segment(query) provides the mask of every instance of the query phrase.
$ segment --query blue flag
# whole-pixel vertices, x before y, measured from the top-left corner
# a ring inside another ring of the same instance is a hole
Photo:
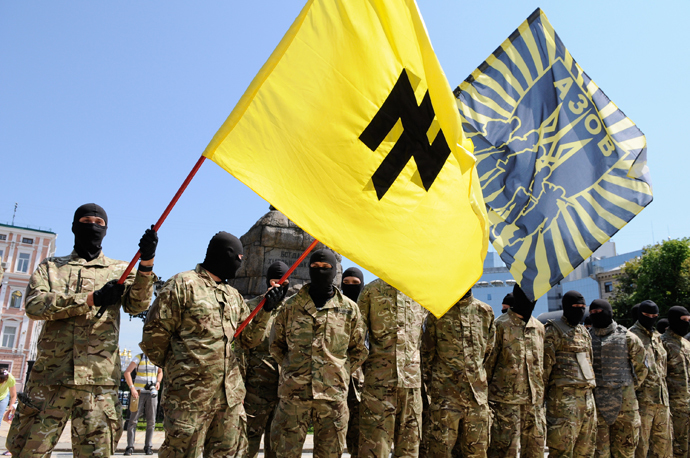
[[[464,130],[474,144],[477,167],[490,224],[490,238],[495,248],[527,295],[535,299],[543,295],[589,256],[652,201],[652,190],[646,160],[646,140],[644,135],[583,71],[565,47],[541,10],[537,9],[496,51],[455,90]]]

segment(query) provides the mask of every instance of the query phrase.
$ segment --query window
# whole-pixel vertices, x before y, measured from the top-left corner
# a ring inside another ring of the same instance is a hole
[[[21,308],[22,298],[22,293],[19,291],[14,291],[11,296],[10,305],[8,305],[12,308]]]
[[[612,282],[609,281],[604,283],[604,291],[605,293],[609,293],[613,292],[613,289]]]
[[[10,364],[4,363],[0,363],[0,371],[3,370],[7,370],[9,373],[10,369]]]
[[[2,339],[2,347],[9,348],[13,348],[17,329],[16,326],[5,326]]]
[[[0,234],[0,241],[6,241],[7,239],[7,235],[5,234]]]
[[[33,244],[34,240],[31,238],[22,238],[22,243],[29,244]]]
[[[19,253],[16,270],[18,272],[27,273],[29,267],[30,259],[30,254],[26,253]]]

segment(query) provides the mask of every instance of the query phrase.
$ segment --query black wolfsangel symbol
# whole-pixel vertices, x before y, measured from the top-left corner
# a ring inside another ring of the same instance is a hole
[[[414,157],[424,188],[428,191],[443,167],[450,153],[449,146],[441,129],[430,145],[426,134],[435,116],[428,89],[419,107],[407,72],[404,68],[397,82],[382,106],[359,138],[366,146],[375,151],[400,118],[402,122],[403,132],[393,147],[371,178],[379,200],[384,196],[412,157]]]

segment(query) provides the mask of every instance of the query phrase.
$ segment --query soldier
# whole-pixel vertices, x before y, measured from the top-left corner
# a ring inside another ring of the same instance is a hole
[[[245,387],[247,391],[244,402],[244,406],[247,416],[248,457],[253,458],[258,456],[262,436],[264,436],[264,457],[269,458],[274,458],[276,455],[271,446],[269,438],[275,409],[278,403],[278,380],[279,376],[278,365],[270,354],[269,347],[269,341],[270,333],[276,313],[273,311],[266,326],[266,330],[260,344],[256,347],[243,352],[246,363]],[[266,275],[267,288],[279,286],[279,281],[288,270],[288,266],[280,260],[269,266]],[[261,301],[262,295],[247,301],[248,308],[253,311]]]
[[[163,400],[165,439],[159,451],[159,457],[196,458],[203,452],[204,457],[238,456],[246,452],[246,416],[242,403],[245,396],[245,388],[234,352],[231,347],[235,330],[250,312],[241,295],[227,284],[227,280],[233,278],[242,261],[243,249],[240,240],[226,232],[219,232],[210,241],[204,261],[193,270],[180,273],[168,280],[160,291],[147,316],[140,346],[154,365],[164,368],[167,377],[166,394]],[[234,342],[248,349],[258,345],[266,330],[271,308],[279,303],[285,293],[285,288],[271,288],[265,295],[267,300],[263,310]]]
[[[489,383],[489,402],[494,420],[491,431],[491,443],[488,453],[489,457],[502,458],[506,457],[543,458],[545,440],[546,436],[543,406],[544,391],[543,368],[544,326],[531,315],[536,302],[529,300],[519,286],[515,284],[511,309],[496,319],[496,343],[486,364]]]
[[[590,315],[593,326],[589,331],[592,339],[593,361],[596,384],[594,391],[598,421],[595,457],[633,458],[639,438],[640,415],[638,403],[634,391],[643,383],[648,371],[645,365],[645,350],[639,338],[613,320],[613,309],[607,301],[598,299],[590,303]]]
[[[501,313],[503,314],[507,313],[509,309],[510,309],[514,302],[514,297],[513,293],[508,293],[504,298],[502,302],[502,308]]]
[[[673,458],[688,458],[688,445],[690,428],[690,343],[684,337],[689,331],[690,312],[683,306],[674,306],[669,309],[668,314],[669,327],[660,338],[667,353],[667,373],[666,380],[668,391],[670,410],[673,426]]]
[[[646,352],[646,365],[649,371],[647,376],[642,384],[636,391],[641,418],[640,437],[635,453],[636,458],[670,458],[672,454],[672,444],[673,428],[670,416],[668,392],[666,383],[667,365],[667,353],[661,341],[660,336],[654,327],[658,314],[658,306],[653,302],[648,300],[638,304],[637,321],[630,329],[642,342]]]
[[[359,418],[361,394],[364,384],[364,377],[361,365],[352,375],[348,392],[347,402],[349,413],[349,420],[346,438],[347,449],[352,458],[358,458],[359,440]],[[341,285],[341,289],[344,295],[356,303],[364,286],[364,279],[362,271],[355,267],[350,267],[343,272]]]
[[[122,433],[121,407],[118,400],[118,388],[121,373],[118,346],[121,305],[126,313],[137,314],[148,308],[156,278],[151,272],[158,238],[154,230],[148,229],[140,241],[141,259],[138,272],[132,272],[121,286],[117,283],[128,263],[104,257],[100,244],[107,233],[107,213],[97,204],[84,204],[75,211],[72,228],[75,238],[74,251],[68,256],[45,258],[32,275],[27,290],[26,315],[33,320],[46,320],[37,343],[37,357],[7,437],[7,447],[14,457],[49,456],[57,443],[67,420],[72,419],[72,449],[75,457],[108,457],[113,453]],[[94,318],[102,305],[110,305],[101,318]]]
[[[428,312],[413,300],[381,279],[377,279],[366,286],[359,299],[359,305],[368,334],[370,346],[368,359],[364,363],[364,387],[360,417],[360,435],[359,454],[363,457],[388,457],[393,446],[393,457],[418,457],[422,423],[421,368],[420,346],[423,331],[422,327]]]
[[[595,378],[592,366],[591,336],[581,324],[585,311],[585,299],[579,292],[569,291],[562,298],[563,317],[557,320],[549,320],[545,327],[544,356],[544,383],[546,391],[547,444],[550,458],[565,457],[592,457],[595,450],[597,419],[595,403],[592,391],[595,385]]]
[[[311,282],[303,286],[298,293],[289,299],[276,317],[270,339],[270,351],[280,366],[279,401],[271,431],[271,443],[277,455],[283,457],[299,457],[311,421],[314,429],[314,457],[340,456],[345,448],[345,438],[348,421],[347,394],[351,375],[366,358],[368,352],[364,342],[365,330],[359,309],[356,304],[346,297],[333,285],[337,263],[334,253],[329,250],[318,250],[310,256],[309,271]]]
[[[485,363],[493,348],[495,336],[494,315],[490,306],[474,298],[470,290],[441,318],[428,315],[423,358],[430,371],[425,371],[426,382],[430,389],[430,416],[431,430],[430,437],[425,437],[430,455],[436,457],[450,457],[453,449],[457,444],[464,458],[486,457],[490,431],[490,413],[488,403],[488,387]]]

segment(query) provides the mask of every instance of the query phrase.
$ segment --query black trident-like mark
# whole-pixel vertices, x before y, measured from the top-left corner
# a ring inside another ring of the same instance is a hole
[[[427,136],[427,132],[435,116],[428,89],[423,99],[421,105],[417,106],[415,95],[406,70],[404,68],[393,89],[375,116],[359,138],[370,150],[375,151],[394,126],[398,119],[402,120],[403,132],[393,147],[373,175],[372,180],[379,200],[381,200],[402,171],[410,158],[414,157],[424,188],[428,191],[448,158],[450,149],[441,129],[430,146]]]

